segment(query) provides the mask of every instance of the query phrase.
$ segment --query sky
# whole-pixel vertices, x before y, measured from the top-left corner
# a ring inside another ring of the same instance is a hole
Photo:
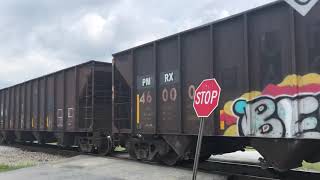
[[[68,67],[91,60],[111,62],[112,54],[142,44],[185,30],[210,22],[262,5],[269,3],[276,0],[196,0],[92,0],[0,0],[0,89]]]

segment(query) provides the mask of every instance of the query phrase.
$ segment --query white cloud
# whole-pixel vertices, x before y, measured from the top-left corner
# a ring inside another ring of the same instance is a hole
[[[73,65],[92,59],[111,62],[111,54],[138,45],[181,31],[252,8],[275,0],[248,0],[234,1],[202,0],[198,1],[190,0],[182,0],[178,1],[166,0],[162,0],[159,4],[159,0],[97,0],[70,0],[66,1],[32,0],[25,2],[18,0],[2,0],[0,4],[0,88],[6,86],[10,85]]]
[[[98,40],[102,35],[103,31],[104,31],[107,20],[98,14],[92,13],[87,13],[89,14],[85,14],[80,20],[80,22],[76,23],[76,25],[72,27],[72,30],[75,31],[80,28],[82,29],[83,28],[86,32],[89,37],[94,40]]]
[[[18,58],[19,57],[14,57],[9,60],[5,61],[0,61],[0,67],[2,67],[0,73],[0,77],[2,86],[7,86],[27,80],[38,77],[38,76],[47,74],[53,72],[57,71],[65,67],[66,67],[66,63],[64,61],[57,59],[49,58],[47,54],[42,54],[39,52],[30,51],[29,53],[24,55],[24,59],[23,60]]]

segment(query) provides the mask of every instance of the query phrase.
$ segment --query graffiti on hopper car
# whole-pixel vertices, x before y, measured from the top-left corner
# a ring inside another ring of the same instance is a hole
[[[227,102],[224,107],[220,112],[220,124],[224,124],[221,128],[225,136],[247,136],[268,137],[281,138],[279,137],[294,138],[320,138],[320,75],[312,73],[303,76],[295,75],[288,75],[279,85],[269,84],[262,92],[256,91],[246,93],[236,100]]]

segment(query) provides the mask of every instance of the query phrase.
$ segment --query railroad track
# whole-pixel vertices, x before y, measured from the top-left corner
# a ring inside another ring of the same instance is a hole
[[[54,145],[47,144],[43,145],[37,144],[19,143],[20,144],[15,143],[15,144],[6,145],[8,146],[22,149],[23,150],[34,152],[44,152],[49,154],[60,155],[66,157],[70,157],[82,154],[82,153],[77,151],[77,148],[70,147],[68,148],[64,148]]]
[[[296,170],[292,170],[285,172],[278,172],[271,168],[266,169],[262,169],[259,165],[239,163],[219,161],[209,160],[205,162],[199,164],[199,170],[210,173],[215,174],[220,174],[225,176],[229,179],[236,180],[256,180],[254,179],[261,180],[265,179],[271,180],[269,179],[280,180],[320,180],[320,173],[314,172],[302,171]],[[193,167],[191,165],[189,168]]]
[[[266,169],[262,169],[259,165],[255,164],[244,163],[238,162],[230,162],[214,160],[210,159],[210,160],[203,162],[199,164],[199,171],[213,174],[218,175],[225,180],[320,180],[320,173],[316,172],[295,170],[291,170],[286,172],[278,172],[271,168]],[[43,152],[51,154],[58,154],[66,157],[70,157],[83,154],[83,153],[77,151],[77,148],[63,148],[53,145],[45,144],[47,145],[31,144],[13,144],[9,146],[20,148],[24,150],[38,152]],[[128,154],[123,152],[117,152],[109,157],[132,161],[137,161],[131,158],[130,158]],[[192,170],[192,163],[183,163],[174,167],[185,169]],[[159,166],[167,166],[165,165],[153,162],[141,162]],[[88,154],[94,156],[101,157],[101,155],[95,154]]]

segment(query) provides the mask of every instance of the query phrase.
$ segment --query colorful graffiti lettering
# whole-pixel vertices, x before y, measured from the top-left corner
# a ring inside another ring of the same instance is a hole
[[[227,102],[220,114],[220,123],[227,127],[221,127],[225,136],[246,136],[269,137],[273,137],[277,138],[282,137],[293,138],[320,138],[320,75],[312,73],[304,76],[292,75],[287,76],[279,85],[270,84],[261,92],[254,92],[246,93],[236,100]]]

